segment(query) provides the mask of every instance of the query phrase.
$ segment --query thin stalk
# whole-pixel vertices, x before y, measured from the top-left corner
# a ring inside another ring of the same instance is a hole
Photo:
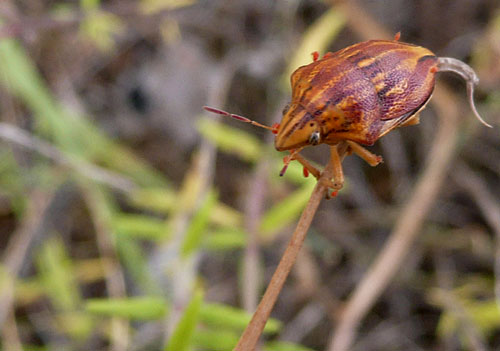
[[[301,216],[290,241],[266,290],[262,299],[257,308],[250,322],[246,328],[234,350],[235,351],[253,351],[256,346],[276,301],[290,271],[295,262],[307,234],[309,228],[322,198],[327,194],[329,184],[333,174],[332,165],[328,164],[322,173]],[[345,144],[338,145],[339,154],[343,156],[347,148]]]

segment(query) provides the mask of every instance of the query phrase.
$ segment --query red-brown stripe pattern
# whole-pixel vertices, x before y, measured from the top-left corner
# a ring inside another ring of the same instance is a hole
[[[307,126],[307,122],[313,118],[320,124],[324,142],[334,144],[343,139],[347,139],[370,145],[378,138],[380,132],[388,121],[411,115],[416,110],[429,98],[434,86],[434,72],[430,69],[436,66],[438,60],[431,51],[421,47],[395,41],[374,40],[356,44],[296,70],[291,76],[292,90],[292,100],[291,107],[283,119],[277,138],[277,144],[287,145],[283,138],[293,139],[297,131]],[[292,140],[288,143],[297,145],[305,142],[300,140]],[[391,129],[400,125],[392,121]]]

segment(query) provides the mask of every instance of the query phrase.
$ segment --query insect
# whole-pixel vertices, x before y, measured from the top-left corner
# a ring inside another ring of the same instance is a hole
[[[399,42],[399,32],[393,40],[371,40],[355,44],[334,53],[327,53],[320,60],[318,52],[313,53],[313,63],[299,67],[291,76],[292,96],[290,104],[284,109],[281,123],[270,126],[266,126],[242,116],[205,106],[207,111],[232,117],[251,124],[271,130],[276,135],[274,144],[277,151],[291,151],[284,159],[284,165],[281,175],[285,173],[288,164],[293,160],[298,160],[304,167],[304,175],[311,173],[318,179],[321,173],[298,153],[305,147],[323,143],[331,146],[331,154],[330,161],[333,165],[334,181],[328,184],[335,192],[343,186],[343,175],[341,160],[343,154],[355,153],[373,167],[383,161],[381,157],[373,154],[364,147],[372,145],[380,138],[396,128],[418,124],[420,111],[425,107],[432,95],[435,84],[435,76],[437,72],[450,71],[460,75],[466,82],[469,103],[474,114],[485,126],[492,127],[481,118],[474,105],[473,96],[474,86],[480,81],[472,68],[463,62],[453,58],[438,57],[428,49],[411,44]],[[339,152],[341,145],[343,152]]]

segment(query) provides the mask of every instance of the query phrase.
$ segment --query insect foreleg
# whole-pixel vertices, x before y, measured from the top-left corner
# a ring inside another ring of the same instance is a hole
[[[305,158],[301,155],[300,154],[296,154],[294,157],[295,161],[296,160],[303,165],[302,166],[308,170],[310,174],[312,174],[318,180],[321,174],[321,171],[313,165]]]
[[[344,176],[342,166],[342,159],[339,153],[338,146],[339,145],[334,145],[330,147],[330,162],[332,166],[334,182],[333,181],[332,187],[335,191],[341,189],[344,183]]]
[[[371,166],[376,166],[383,161],[382,157],[374,154],[369,151],[365,148],[360,145],[359,144],[349,140],[346,141],[346,142],[354,153],[364,160]]]

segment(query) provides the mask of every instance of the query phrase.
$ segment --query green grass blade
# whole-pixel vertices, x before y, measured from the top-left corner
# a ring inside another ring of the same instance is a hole
[[[312,180],[302,186],[297,190],[279,203],[274,206],[264,214],[261,222],[260,229],[263,237],[268,239],[278,232],[297,220],[309,199],[312,191],[317,181]]]
[[[78,285],[75,279],[75,274],[72,263],[61,240],[54,236],[44,242],[39,251],[37,257],[37,266],[44,291],[48,296],[52,304],[57,309],[56,321],[60,329],[74,338],[80,340],[86,338],[91,332],[93,327],[93,323],[90,317],[86,314],[79,310],[81,303],[81,297],[78,290]]]
[[[20,99],[34,114],[37,131],[46,137],[52,139],[58,147],[76,157],[81,157],[92,160],[129,176],[139,185],[158,186],[166,186],[166,181],[160,174],[145,163],[128,150],[118,145],[104,135],[86,119],[69,113],[57,103],[29,56],[18,42],[12,39],[2,39],[0,43],[0,81],[12,94]]]
[[[206,196],[201,207],[200,208],[193,217],[186,232],[186,233],[181,249],[181,255],[185,257],[189,256],[194,251],[198,249],[202,242],[203,236],[206,232],[207,227],[211,213],[217,201],[217,196],[214,191],[210,191]]]
[[[160,214],[166,214],[171,211],[176,204],[176,194],[173,190],[163,187],[156,188],[147,188],[139,189],[135,191],[131,194],[129,199],[132,205],[144,210],[153,211]]]
[[[195,346],[204,350],[217,351],[225,351],[232,350],[236,345],[239,339],[239,333],[234,332],[225,330],[215,329],[196,329],[193,334],[192,342]]]
[[[121,213],[113,216],[112,225],[118,236],[125,236],[140,239],[146,239],[156,241],[164,239],[168,236],[167,227],[164,220],[150,216],[144,215]]]
[[[211,303],[206,303],[201,307],[200,316],[200,320],[207,325],[212,327],[216,327],[241,331],[245,329],[251,318],[251,314],[243,310],[226,305]],[[281,322],[272,318],[268,320],[264,330],[265,333],[275,333],[279,331],[281,327]]]
[[[337,10],[336,7],[331,7],[328,11],[323,14],[314,24],[310,26],[303,36],[303,38],[294,55],[290,61],[283,78],[283,82],[288,90],[290,85],[290,75],[299,67],[311,63],[312,59],[311,53],[317,51],[321,53],[325,52],[329,44],[333,41],[345,24],[346,20],[342,12]]]
[[[201,308],[203,300],[203,294],[200,289],[194,293],[191,301],[186,308],[170,338],[165,349],[167,351],[186,351],[190,350],[191,344],[191,340],[193,336],[195,328],[199,321],[200,308]]]
[[[86,311],[94,314],[107,316],[120,317],[135,320],[156,320],[164,317],[168,310],[167,303],[162,298],[154,297],[138,297],[134,298],[110,299],[88,299],[85,306]]]
[[[208,249],[216,251],[221,249],[222,251],[236,249],[245,247],[247,240],[247,236],[243,230],[236,228],[222,228],[218,230],[211,233],[203,238],[203,246]]]
[[[157,294],[161,291],[156,281],[152,278],[148,264],[147,259],[144,254],[141,246],[134,239],[126,237],[120,237],[116,243],[119,256],[128,273],[130,274],[133,279],[143,292],[149,294]]]
[[[313,349],[300,345],[293,343],[281,341],[273,341],[265,344],[263,348],[264,351],[314,351]]]
[[[31,61],[17,41],[10,39],[5,39],[0,41],[0,78],[10,91],[15,95],[20,97],[36,115],[37,125],[43,134],[53,136],[58,144],[75,153],[83,148],[76,143],[78,139],[74,138],[69,128],[65,128],[64,118],[61,118],[61,112],[50,92],[38,73],[35,67]]]
[[[62,242],[59,238],[54,236],[44,242],[39,251],[37,257],[37,267],[39,271],[39,275],[45,291],[50,298],[54,306],[61,311],[74,310],[79,306],[80,301],[80,297],[76,282],[74,279],[75,275],[72,263],[68,255]]]
[[[218,123],[211,119],[201,117],[197,124],[199,132],[206,138],[214,143],[221,150],[238,156],[242,159],[251,162],[255,162],[262,152],[262,142],[252,135],[240,129],[231,127],[222,123]]]

